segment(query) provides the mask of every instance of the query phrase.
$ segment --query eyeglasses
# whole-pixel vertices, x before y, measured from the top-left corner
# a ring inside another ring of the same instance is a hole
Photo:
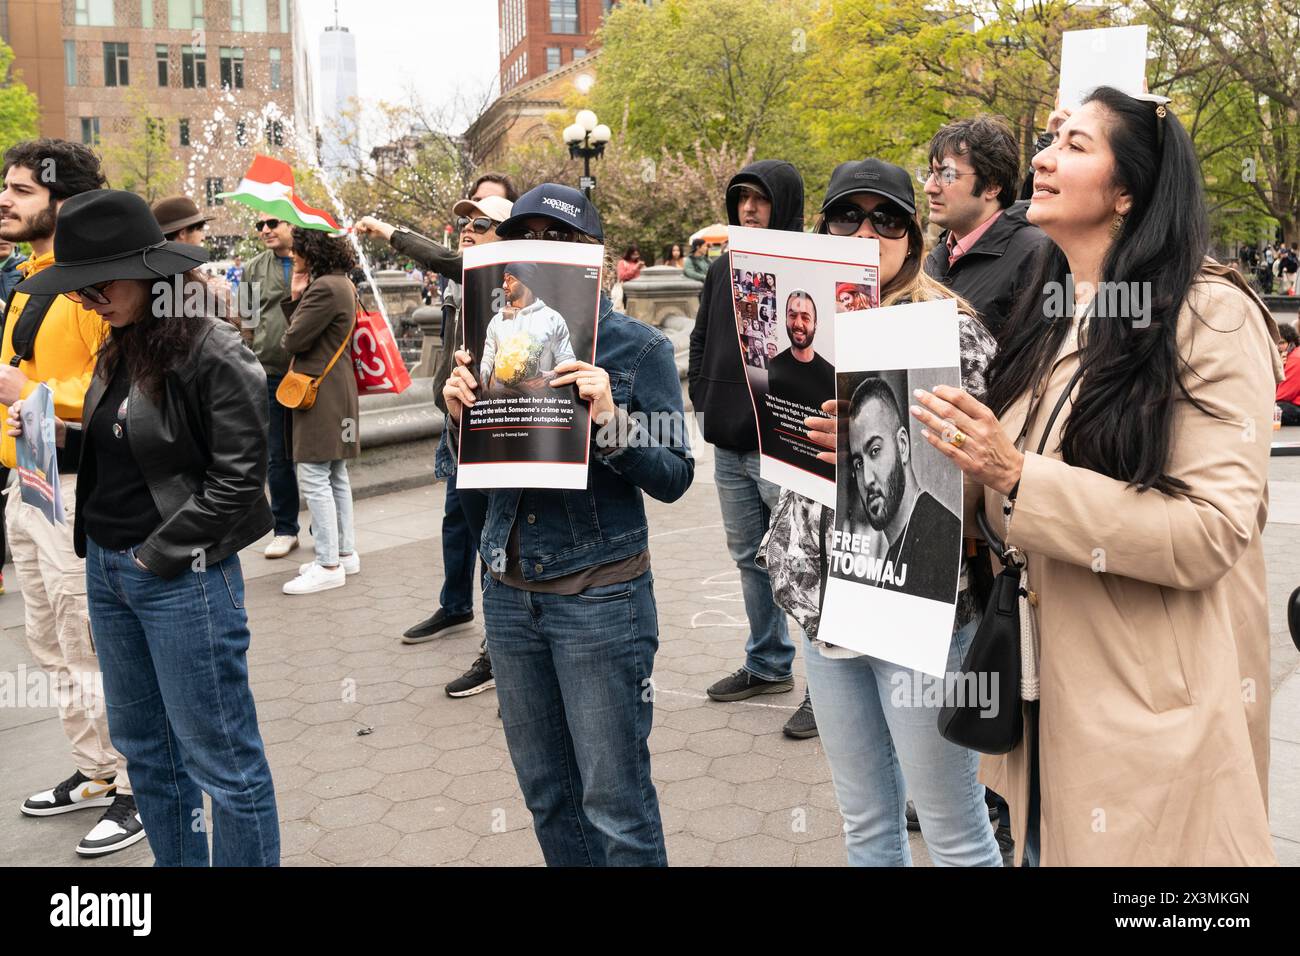
[[[113,279],[66,293],[66,297],[79,304],[86,304],[105,305],[111,302],[103,293],[118,280]]]
[[[456,230],[459,232],[464,230],[468,225],[476,234],[485,234],[491,230],[495,225],[494,221],[487,217],[477,217],[472,219],[462,216],[456,218]]]
[[[551,227],[540,231],[522,231],[511,238],[527,240],[539,240],[565,242],[572,242],[576,240],[576,234],[570,230]]]
[[[282,220],[276,219],[267,219],[265,220],[260,220],[255,223],[255,228],[257,232],[261,232],[264,228],[277,229]]]
[[[838,206],[834,206],[825,213],[824,221],[829,234],[837,236],[851,236],[856,234],[864,221],[870,220],[874,232],[883,239],[900,239],[906,236],[911,217],[898,207],[888,205],[879,207],[868,212],[853,203]]]
[[[944,167],[937,169],[926,167],[918,167],[915,172],[917,180],[923,185],[927,184],[932,176],[943,186],[949,186],[955,183],[960,177],[977,175],[973,172],[958,172],[954,167]]]

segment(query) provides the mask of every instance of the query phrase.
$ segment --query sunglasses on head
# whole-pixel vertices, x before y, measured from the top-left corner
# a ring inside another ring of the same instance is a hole
[[[472,219],[462,216],[456,218],[456,228],[458,232],[463,231],[468,225],[476,234],[485,234],[491,230],[495,225],[494,221],[487,217],[477,217]]]
[[[110,303],[109,298],[103,294],[116,280],[109,280],[66,293],[66,297],[79,304],[86,304],[105,305]]]
[[[282,221],[278,219],[267,219],[265,220],[260,220],[255,223],[255,229],[259,232],[265,228],[276,229]]]
[[[856,234],[865,220],[870,220],[874,232],[882,238],[893,239],[900,239],[906,236],[911,216],[898,207],[891,205],[880,206],[869,212],[854,204],[846,203],[831,207],[825,214],[824,221],[829,234],[837,236],[851,236]]]

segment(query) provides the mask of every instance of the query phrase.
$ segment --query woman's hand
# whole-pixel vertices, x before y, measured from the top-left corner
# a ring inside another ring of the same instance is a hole
[[[818,460],[832,464],[837,463],[837,436],[839,421],[838,416],[842,410],[838,409],[837,401],[833,399],[822,404],[821,410],[831,417],[822,418],[814,417],[805,418],[804,423],[808,430],[808,437],[814,443],[831,451],[819,452],[816,456]]]
[[[463,408],[472,407],[475,403],[475,393],[477,383],[469,368],[473,360],[471,354],[464,350],[457,350],[454,355],[456,364],[443,387],[443,396],[450,418],[459,425]]]
[[[302,296],[310,283],[310,276],[305,270],[301,271],[296,270],[292,272],[291,281],[291,300],[296,301]]]
[[[395,230],[395,227],[372,216],[364,216],[354,224],[354,233],[360,236],[378,236],[386,241],[390,239]]]
[[[924,438],[974,480],[1003,494],[1008,494],[1020,480],[1025,457],[1014,445],[991,410],[962,389],[940,384],[931,392],[921,389],[914,390],[914,395],[923,407],[912,406],[910,410],[913,417],[926,426],[922,432]]]
[[[561,363],[555,367],[556,377],[549,382],[550,387],[557,388],[573,384],[577,386],[580,397],[590,402],[590,415],[597,424],[604,424],[616,411],[611,389],[608,373],[600,367],[574,359]]]

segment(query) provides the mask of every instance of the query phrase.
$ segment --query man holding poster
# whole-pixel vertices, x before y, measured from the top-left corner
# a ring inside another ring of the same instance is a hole
[[[505,304],[488,325],[480,368],[480,377],[486,393],[507,394],[522,394],[539,390],[554,377],[557,364],[575,359],[568,328],[563,316],[538,297],[536,290],[542,278],[542,269],[534,263],[521,262],[505,265],[502,285]]]
[[[487,637],[508,748],[546,863],[559,866],[667,865],[664,837],[647,742],[653,718],[653,663],[659,642],[643,493],[670,503],[686,492],[695,469],[686,440],[680,385],[671,342],[657,330],[615,311],[606,291],[611,277],[602,269],[601,222],[589,200],[572,188],[546,183],[520,197],[510,218],[497,227],[508,262],[564,263],[568,270],[594,252],[599,320],[582,341],[569,324],[574,353],[592,358],[560,361],[546,387],[553,402],[570,402],[597,427],[591,447],[583,427],[582,483],[558,483],[540,463],[496,462],[479,554],[488,565],[483,598]],[[459,448],[458,482],[480,464],[467,446],[491,447],[499,431],[484,417],[535,415],[508,399],[486,396],[477,377],[484,372],[476,327],[487,327],[475,296],[500,285],[472,277],[492,270],[466,255],[466,344],[442,390],[448,411],[448,441]],[[540,424],[535,420],[501,430],[526,434]],[[583,286],[586,266],[567,276]],[[556,306],[553,284],[542,300]],[[566,319],[577,312],[557,306]]]

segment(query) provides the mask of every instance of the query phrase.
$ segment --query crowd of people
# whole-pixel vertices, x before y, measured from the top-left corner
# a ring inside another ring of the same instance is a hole
[[[1162,99],[1098,88],[1077,111],[1055,110],[1026,174],[1008,125],[993,117],[956,120],[936,132],[919,176],[874,156],[848,160],[835,169],[811,229],[879,241],[879,305],[954,300],[959,315],[961,383],[903,396],[871,389],[804,422],[824,461],[843,463],[880,504],[879,531],[889,537],[928,499],[911,466],[917,444],[927,442],[964,475],[965,535],[976,539],[977,510],[1022,562],[1022,737],[1008,754],[984,757],[943,737],[919,674],[818,637],[832,510],[762,479],[729,259],[674,245],[666,258],[703,276],[685,389],[713,458],[726,547],[739,572],[747,629],[737,668],[706,688],[714,702],[795,692],[795,656],[803,654],[806,688],[784,732],[822,740],[852,865],[909,865],[908,829],[918,829],[937,865],[1238,865],[1274,863],[1267,817],[1269,642],[1262,534],[1275,384],[1296,385],[1295,329],[1281,331],[1239,273],[1213,262],[1199,168],[1186,130]],[[6,525],[21,581],[31,655],[62,682],[103,676],[104,702],[80,694],[60,713],[76,772],[23,804],[32,817],[107,806],[77,852],[105,854],[146,837],[160,865],[207,865],[201,794],[213,801],[212,863],[272,866],[280,857],[275,795],[248,685],[248,625],[238,551],[270,531],[269,559],[297,549],[300,489],[310,510],[315,555],[283,589],[293,596],[341,586],[359,569],[346,464],[358,454],[356,386],[346,358],[356,306],[346,242],[269,218],[256,223],[264,248],[237,277],[257,287],[261,318],[251,330],[216,316],[191,316],[153,280],[194,276],[205,260],[188,207],[173,204],[163,225],[137,196],[107,189],[94,154],[75,144],[41,139],[5,153],[0,239],[32,246],[7,308],[0,368],[0,403],[9,408],[0,459],[12,469],[23,404],[39,381],[52,384],[68,527],[48,523],[9,486]],[[617,311],[608,291],[644,266],[636,246],[604,270],[594,361],[560,360],[550,386],[574,388],[606,438],[593,442],[585,490],[456,488],[461,417],[484,395],[480,358],[460,348],[462,256],[403,227],[364,216],[355,226],[442,279],[443,350],[435,376],[446,423],[434,465],[447,490],[441,541],[445,574],[434,612],[401,637],[412,644],[471,628],[480,589],[485,639],[468,673],[445,688],[455,698],[495,687],[510,757],[548,865],[667,865],[650,748],[659,629],[644,495],[670,504],[688,491],[696,468],[685,430],[649,434],[640,418],[686,414],[671,342],[658,331]],[[453,209],[461,248],[507,239],[604,243],[600,214],[583,193],[551,182],[520,193],[505,176],[485,175]],[[804,180],[793,162],[768,158],[740,169],[722,195],[731,225],[803,232]],[[980,627],[993,573],[988,539],[965,547],[947,670],[957,672]],[[1103,308],[1108,287],[1143,282],[1154,292],[1140,317]],[[928,250],[916,182],[942,235]],[[1075,297],[1062,315],[1050,305],[1063,287]]]

